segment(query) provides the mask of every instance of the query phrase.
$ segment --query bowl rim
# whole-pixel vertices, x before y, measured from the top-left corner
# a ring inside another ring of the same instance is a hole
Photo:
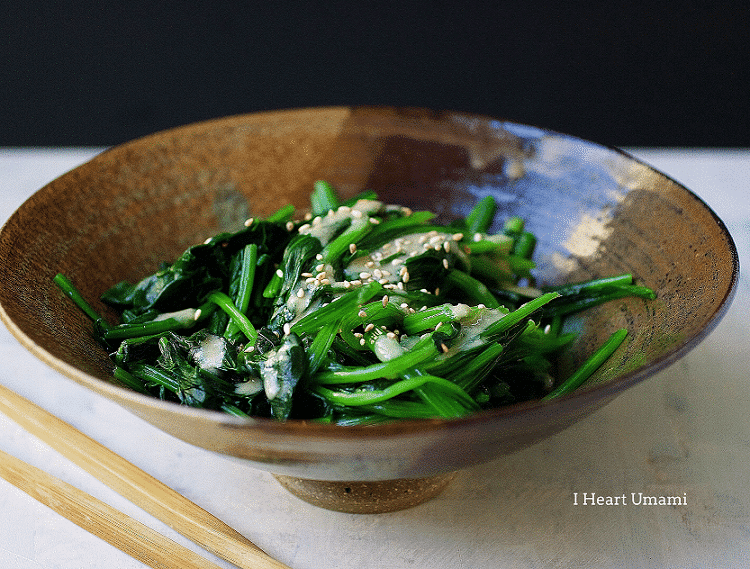
[[[12,218],[29,203],[36,200],[59,179],[134,144],[143,144],[163,136],[173,136],[185,131],[263,115],[271,116],[310,112],[339,112],[363,110],[379,112],[438,113],[538,130],[540,134],[556,137],[614,152],[668,180],[694,200],[711,215],[727,242],[732,264],[730,283],[715,310],[702,328],[685,342],[661,355],[645,367],[639,367],[602,384],[582,388],[549,401],[532,400],[479,411],[463,417],[447,419],[400,420],[373,425],[343,426],[293,418],[283,422],[263,417],[241,418],[220,411],[195,408],[161,400],[97,378],[52,355],[30,338],[9,316],[4,306],[0,302],[0,319],[19,342],[33,355],[57,372],[118,403],[150,408],[239,429],[257,429],[297,437],[316,437],[329,439],[378,438],[431,431],[469,428],[506,421],[540,413],[551,416],[562,416],[598,403],[606,403],[618,394],[666,368],[697,346],[714,330],[728,311],[735,296],[739,277],[739,257],[735,243],[726,225],[706,202],[683,184],[644,161],[619,148],[530,124],[473,113],[413,106],[363,105],[346,106],[341,105],[283,109],[244,113],[198,121],[154,132],[107,148],[90,159],[44,185],[23,202],[0,228],[0,235],[4,234]]]

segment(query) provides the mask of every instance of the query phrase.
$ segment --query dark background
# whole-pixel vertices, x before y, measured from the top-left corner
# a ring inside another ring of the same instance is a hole
[[[701,8],[673,2],[671,11],[654,8],[655,4],[492,2],[268,2],[247,5],[216,2],[97,2],[43,3],[30,0],[6,7],[0,25],[0,146],[111,145],[165,128],[219,116],[270,109],[341,104],[403,105],[467,111],[538,125],[616,146],[750,146],[748,127],[749,70],[747,63],[749,2],[705,2]]]

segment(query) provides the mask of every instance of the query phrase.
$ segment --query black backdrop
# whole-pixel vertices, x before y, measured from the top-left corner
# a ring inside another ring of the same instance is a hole
[[[654,3],[494,2],[271,2],[252,4],[212,2],[132,1],[128,3],[46,2],[27,0],[5,8],[6,15],[0,18],[0,41],[5,48],[0,58],[0,146],[109,145],[162,129],[212,117],[270,109],[338,104],[404,105],[467,111],[543,126],[612,145],[749,146],[748,121],[749,72],[747,63],[749,2],[704,2],[699,9],[674,2],[675,9],[659,12]]]

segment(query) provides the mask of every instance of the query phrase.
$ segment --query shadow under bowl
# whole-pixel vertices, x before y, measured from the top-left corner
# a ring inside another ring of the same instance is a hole
[[[699,198],[678,183],[620,151],[540,128],[463,113],[380,107],[336,107],[267,112],[223,118],[161,132],[112,148],[40,189],[8,220],[0,235],[0,316],[21,343],[50,366],[177,438],[273,473],[287,488],[315,504],[347,511],[382,511],[412,505],[437,493],[457,470],[523,449],[560,431],[605,405],[620,393],[682,357],[713,329],[730,304],[739,272],[737,252],[725,225]],[[114,382],[110,357],[91,336],[91,323],[51,282],[56,272],[65,273],[103,314],[115,316],[97,301],[102,292],[121,280],[136,281],[191,246],[219,232],[238,230],[248,216],[265,216],[287,203],[304,210],[314,179],[327,179],[346,197],[373,188],[383,201],[436,212],[444,222],[467,214],[478,199],[491,194],[499,206],[495,229],[510,215],[521,216],[538,238],[535,276],[544,286],[627,272],[656,291],[657,300],[623,299],[589,310],[569,322],[581,335],[558,365],[563,377],[618,328],[628,328],[629,337],[608,362],[577,393],[548,402],[528,402],[453,420],[406,421],[367,427],[340,427],[300,421],[244,420],[218,412],[194,409],[140,395]]]

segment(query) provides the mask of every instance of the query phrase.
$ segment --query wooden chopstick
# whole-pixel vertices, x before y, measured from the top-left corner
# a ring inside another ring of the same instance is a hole
[[[0,476],[23,491],[86,530],[145,564],[157,569],[221,569],[217,565],[110,506],[65,482],[0,450]]]
[[[0,384],[0,410],[17,423],[108,486],[179,533],[205,549],[243,569],[290,569],[288,566],[272,558],[240,533],[155,478],[141,470],[101,444],[82,433],[70,425]]]

